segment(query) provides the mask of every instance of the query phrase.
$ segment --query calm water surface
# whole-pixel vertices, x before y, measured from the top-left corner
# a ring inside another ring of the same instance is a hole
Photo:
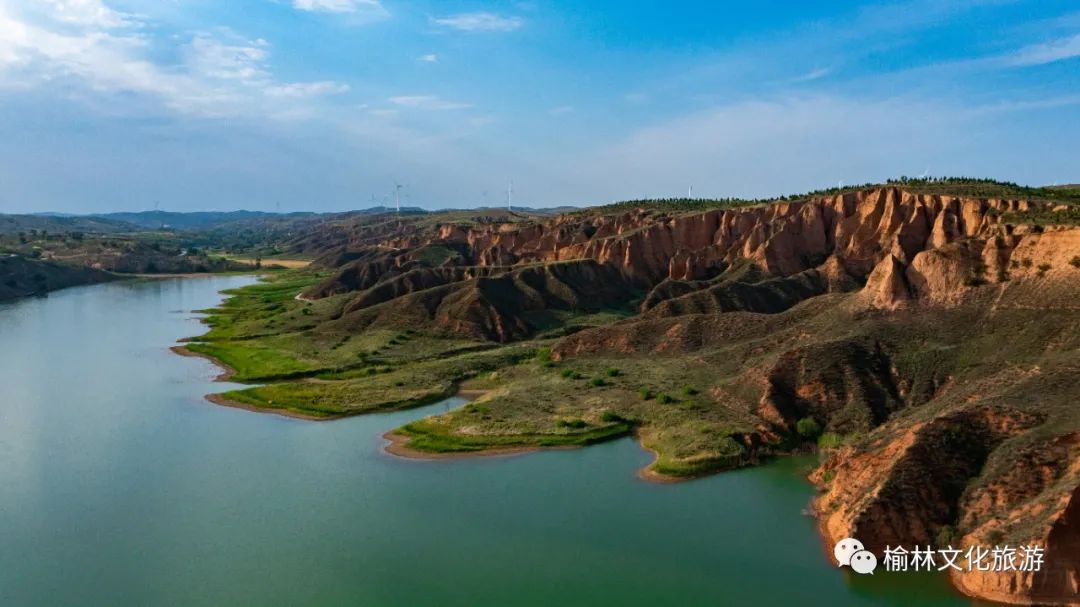
[[[942,579],[883,574],[859,579],[830,566],[810,519],[802,514],[813,492],[800,473],[810,462],[794,460],[677,485],[648,484],[634,475],[649,459],[630,439],[583,449],[504,458],[432,462],[402,460],[382,453],[382,433],[411,419],[461,406],[458,399],[411,411],[320,424],[212,406],[202,396],[230,387],[211,383],[217,372],[206,360],[177,357],[167,350],[177,339],[204,331],[191,312],[217,304],[220,290],[250,283],[250,277],[221,277],[79,288],[0,306],[0,605],[295,605],[430,606],[585,605],[968,605],[949,591]]]

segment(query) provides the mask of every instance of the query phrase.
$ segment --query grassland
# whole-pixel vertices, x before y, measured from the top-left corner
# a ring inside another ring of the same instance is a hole
[[[625,311],[590,313],[557,312],[536,320],[541,330],[534,339],[502,345],[428,330],[374,328],[355,333],[341,333],[337,324],[345,299],[339,296],[313,302],[296,299],[298,293],[321,277],[310,272],[283,272],[260,283],[232,291],[221,307],[207,311],[208,333],[184,345],[191,352],[216,359],[233,371],[229,381],[260,384],[220,395],[216,401],[255,410],[322,419],[414,407],[447,397],[463,388],[483,393],[476,401],[449,414],[412,423],[398,431],[413,451],[432,453],[467,453],[512,448],[575,447],[636,433],[645,445],[662,455],[654,468],[661,473],[690,475],[718,466],[740,465],[746,453],[733,436],[750,429],[749,417],[720,406],[705,392],[714,371],[709,364],[671,360],[662,365],[640,358],[584,359],[572,362],[553,360],[550,348],[558,338],[584,328],[608,325],[626,319]]]

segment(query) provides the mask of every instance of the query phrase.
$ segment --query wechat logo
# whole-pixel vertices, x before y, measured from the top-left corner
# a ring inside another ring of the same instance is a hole
[[[834,556],[838,562],[838,567],[849,566],[856,572],[860,574],[868,574],[872,575],[877,565],[877,559],[875,555],[866,549],[859,540],[852,538],[846,538],[839,541],[834,548]]]

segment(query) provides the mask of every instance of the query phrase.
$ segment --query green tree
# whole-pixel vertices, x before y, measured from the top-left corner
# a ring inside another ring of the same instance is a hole
[[[813,439],[821,434],[821,427],[813,417],[806,417],[796,421],[796,431],[803,439]]]

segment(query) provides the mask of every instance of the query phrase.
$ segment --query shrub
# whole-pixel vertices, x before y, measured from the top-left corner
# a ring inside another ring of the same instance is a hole
[[[812,417],[806,417],[797,421],[796,426],[796,432],[805,439],[812,439],[817,437],[821,432],[821,428],[817,421]]]
[[[1052,266],[1049,264],[1044,263],[1037,266],[1038,276],[1043,277],[1046,273],[1046,272],[1050,270]]]
[[[1080,256],[1075,256],[1068,262],[1074,267],[1080,269]]]
[[[601,377],[594,377],[590,382],[592,386],[597,387],[601,387],[606,385],[605,380]]]
[[[571,374],[570,378],[576,380],[582,379],[584,376],[579,372],[575,371]]]
[[[547,347],[542,347],[537,349],[535,357],[538,362],[544,363],[548,362],[552,360],[551,355],[551,348]]]
[[[601,416],[601,420],[606,423],[616,423],[629,421],[617,413],[608,410],[603,412]]]
[[[620,375],[620,370],[614,367],[610,367],[605,370],[605,375],[608,377],[616,377]]]
[[[939,547],[948,547],[953,545],[953,543],[957,540],[958,536],[956,528],[951,525],[944,525],[937,534],[936,539],[936,545]]]
[[[565,419],[561,419],[557,422],[557,426],[567,428],[580,429],[586,427],[588,424],[584,420],[575,418],[567,420]]]
[[[683,387],[682,392],[683,396],[693,396],[698,394],[700,392],[695,388],[689,385]]]
[[[839,448],[844,442],[843,438],[840,434],[831,432],[826,432],[821,434],[817,441],[820,449],[832,449]]]
[[[561,374],[563,378],[572,378],[575,373],[576,372],[571,369],[564,369]]]
[[[657,401],[661,404],[668,404],[674,401],[672,397],[665,393],[660,393],[657,397]]]
[[[642,400],[649,400],[654,397],[653,393],[649,390],[645,388],[641,388],[639,391],[639,395]]]

